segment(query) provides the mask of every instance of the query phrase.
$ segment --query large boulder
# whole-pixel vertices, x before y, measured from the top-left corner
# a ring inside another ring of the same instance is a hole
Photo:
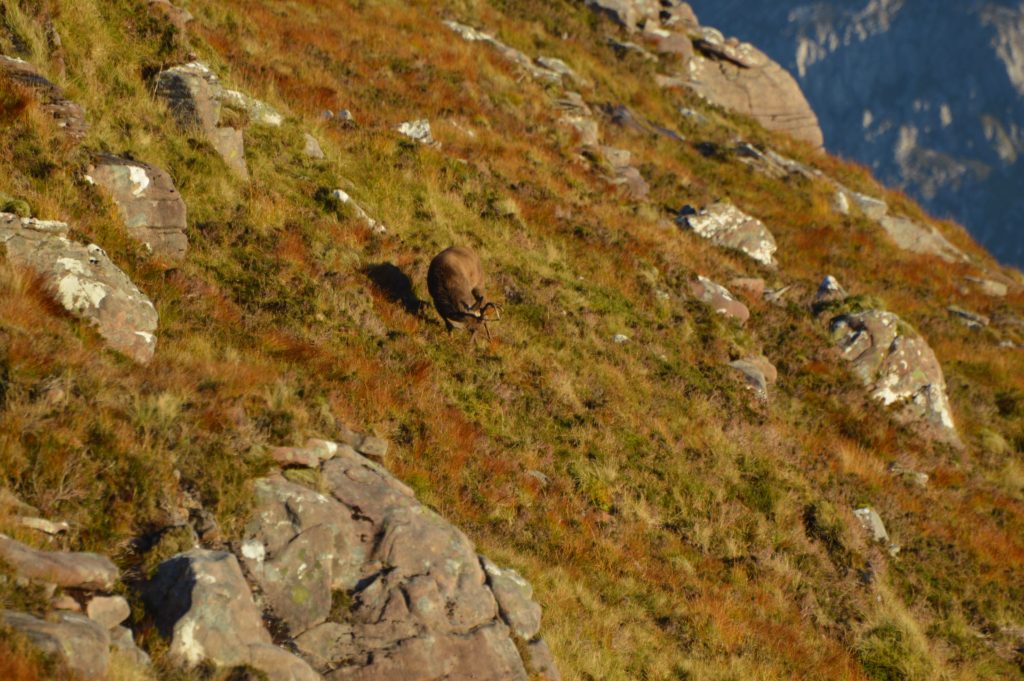
[[[89,175],[94,182],[108,191],[118,206],[131,236],[145,244],[155,254],[173,261],[181,260],[185,255],[188,244],[185,231],[187,227],[185,202],[177,191],[169,175],[159,168],[129,159],[106,155],[100,155]]]
[[[0,614],[0,623],[23,634],[36,646],[46,653],[54,655],[63,661],[69,669],[79,674],[84,679],[106,679],[110,661],[110,650],[111,640],[106,628],[83,615],[63,612],[54,613],[49,619],[41,619],[25,613],[3,610]]]
[[[108,591],[113,588],[119,577],[119,569],[105,556],[92,553],[64,552],[37,550],[0,533],[0,560],[9,565],[18,576],[67,588]]]
[[[157,627],[170,642],[168,654],[173,661],[188,669],[207,661],[223,667],[249,666],[264,673],[272,681],[318,681],[320,677],[302,660],[273,644],[235,556],[226,552],[195,549],[176,556],[160,565],[154,578],[147,586],[143,594],[147,605],[155,615]]]
[[[514,641],[538,648],[537,664],[553,666],[539,637],[540,611],[526,582],[515,572],[499,568],[478,556],[466,535],[417,501],[412,491],[379,466],[345,444],[332,448],[318,470],[322,494],[274,475],[255,483],[256,510],[239,548],[245,567],[260,588],[268,608],[283,623],[303,657],[330,680],[407,679],[411,681],[445,678],[453,681],[526,680],[527,668]]]
[[[896,315],[888,311],[869,310],[860,312],[839,315],[830,321],[830,331],[844,358],[852,363],[853,371],[869,390],[872,397],[887,405],[902,404],[906,413],[951,435],[956,434],[941,366],[927,342]]]
[[[712,103],[752,117],[768,129],[786,133],[797,139],[804,140],[819,148],[823,147],[824,139],[817,117],[792,75],[753,45],[726,40],[718,30],[704,27],[701,39],[696,42],[697,52],[689,62],[689,87],[700,96]]]
[[[45,112],[51,115],[71,139],[78,142],[84,138],[88,130],[84,107],[66,98],[62,89],[41,75],[34,65],[16,58],[0,55],[0,78],[5,77],[11,81],[26,86],[35,91]]]
[[[5,244],[8,262],[34,270],[39,274],[58,303],[75,316],[92,323],[111,347],[140,362],[148,362],[153,356],[156,345],[157,312],[152,303],[110,259],[97,244],[81,245],[66,238],[69,227],[65,223],[24,218],[0,212],[0,243]]]
[[[738,250],[765,266],[775,267],[774,256],[777,246],[773,235],[761,221],[744,213],[729,203],[715,203],[698,212],[688,206],[681,209],[676,222],[682,227],[690,230],[719,246]]]

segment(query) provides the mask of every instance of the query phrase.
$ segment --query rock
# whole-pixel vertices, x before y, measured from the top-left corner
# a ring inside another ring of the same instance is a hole
[[[52,536],[65,533],[69,531],[70,527],[68,523],[63,521],[57,522],[50,521],[46,519],[35,517],[19,517],[18,521],[20,525]]]
[[[761,149],[752,144],[741,141],[735,146],[734,150],[740,160],[763,174],[778,179],[782,179],[792,175],[800,176],[809,180],[813,180],[822,176],[821,172],[804,164],[782,155],[770,148]]]
[[[626,334],[617,333],[612,338],[613,342],[617,344],[623,344],[629,342],[630,338]]]
[[[888,533],[882,520],[876,511],[869,507],[864,507],[854,511],[855,516],[857,517],[865,531],[869,533],[869,535],[874,542],[882,542],[888,544],[890,540]]]
[[[116,649],[135,664],[142,667],[146,667],[150,666],[151,662],[149,655],[136,646],[131,630],[123,626],[114,626],[109,633],[112,648]]]
[[[539,626],[539,609],[530,599],[530,587],[511,571],[486,572],[468,537],[415,500],[412,491],[376,464],[345,446],[339,446],[336,455],[321,465],[320,480],[330,497],[274,477],[256,481],[256,511],[246,530],[240,552],[275,614],[280,617],[303,657],[330,680],[389,679],[473,681],[526,680],[526,673],[506,621],[524,635],[534,635]],[[330,616],[331,594],[345,592],[349,600],[343,621],[323,621]],[[370,449],[375,441],[343,428],[342,439]],[[280,606],[283,597],[297,590],[310,593],[301,609],[295,602]],[[301,545],[307,570],[317,564],[315,579],[295,567],[301,557],[296,545]]]
[[[67,240],[68,227],[65,223],[19,218],[13,215],[0,213],[0,242],[5,244],[9,263],[35,270],[40,275],[56,301],[73,315],[92,323],[111,347],[142,363],[148,362],[153,356],[156,345],[157,312],[151,302],[109,258],[101,248],[93,243],[86,246]]]
[[[642,22],[650,20],[653,24],[659,20],[661,9],[661,3],[657,0],[586,0],[586,5],[592,10],[607,17],[624,28],[631,32],[637,29]]]
[[[850,214],[851,208],[847,193],[840,190],[837,190],[834,195],[833,200],[833,206],[834,210],[842,215],[846,216]]]
[[[818,287],[812,306],[812,310],[817,314],[831,303],[840,302],[847,298],[848,294],[835,277],[827,274]]]
[[[897,316],[889,312],[871,310],[834,317],[830,324],[831,335],[847,360],[852,363],[853,371],[869,390],[872,397],[886,405],[901,404],[907,414],[915,420],[930,424],[955,437],[955,427],[946,391],[946,386],[941,366],[926,341]]]
[[[777,370],[765,356],[758,356],[745,359],[735,360],[729,363],[730,367],[741,373],[747,385],[761,397],[767,399],[769,387],[777,381]]]
[[[39,99],[43,110],[53,118],[72,141],[79,142],[86,136],[89,127],[85,117],[85,111],[82,106],[66,98],[63,90],[42,76],[34,65],[19,59],[0,55],[0,77],[5,77],[13,82],[27,87],[33,90]]]
[[[357,448],[359,453],[376,461],[383,462],[387,454],[390,444],[387,440],[373,436],[364,436]]]
[[[856,192],[846,191],[847,195],[866,217],[872,220],[878,221],[885,217],[888,213],[888,206],[885,201]]]
[[[424,119],[420,119],[401,123],[396,129],[400,133],[419,143],[432,146],[436,144],[432,136],[429,120]]]
[[[566,92],[555,101],[556,108],[562,112],[558,122],[576,130],[579,135],[581,144],[585,147],[598,146],[600,139],[600,128],[592,113],[590,108],[579,93],[573,92]]]
[[[304,135],[304,144],[303,153],[308,157],[317,160],[321,160],[325,158],[325,155],[317,139],[306,132]]]
[[[531,585],[514,570],[500,568],[482,555],[480,560],[487,577],[487,583],[497,602],[501,618],[510,628],[514,635],[525,641],[529,641],[539,634],[541,623],[541,607],[532,600],[533,591]]]
[[[207,132],[209,141],[228,167],[234,172],[237,177],[244,181],[249,181],[249,173],[245,157],[244,144],[244,135],[242,131],[231,127],[217,127]]]
[[[131,611],[127,601],[122,596],[98,596],[92,598],[86,606],[86,613],[88,617],[108,629],[118,626],[130,617]]]
[[[794,78],[777,63],[755,47],[746,43],[733,46],[705,28],[702,38],[696,42],[697,52],[689,63],[689,80],[687,86],[709,102],[752,117],[767,129],[786,133],[819,148],[823,146],[823,136],[817,117]]]
[[[960,320],[968,327],[974,329],[979,329],[989,326],[990,322],[990,318],[986,316],[966,310],[955,305],[951,305],[946,307],[949,313]]]
[[[893,461],[887,468],[888,472],[897,477],[910,482],[919,487],[926,488],[931,477],[926,473],[913,470]]]
[[[964,278],[969,282],[973,284],[984,294],[991,297],[1005,297],[1008,292],[1008,287],[1006,283],[1001,282],[982,277],[975,277],[969,276]]]
[[[50,603],[50,607],[55,610],[62,610],[72,612],[81,612],[82,608],[78,601],[67,593],[64,593],[53,598]]]
[[[333,198],[350,207],[355,216],[367,226],[375,234],[382,235],[387,233],[387,228],[380,222],[370,217],[362,207],[357,203],[342,189],[336,189],[330,194]]]
[[[561,681],[561,676],[556,664],[554,657],[547,643],[542,639],[537,639],[528,643],[527,648],[528,658],[527,663],[527,667],[530,673],[538,675],[542,681]]]
[[[650,188],[638,170],[631,165],[631,151],[607,146],[600,146],[599,150],[603,158],[611,167],[613,175],[610,182],[622,189],[627,197],[634,200],[642,200],[649,194]]]
[[[3,610],[0,614],[0,623],[24,634],[38,648],[63,660],[71,670],[77,672],[83,679],[106,679],[109,665],[110,638],[105,627],[79,614],[64,612],[55,613],[50,620],[39,619],[26,613]]]
[[[191,669],[205,660],[224,667],[248,665],[263,672],[273,681],[316,681],[320,678],[300,659],[273,645],[235,557],[229,553],[196,549],[176,556],[161,564],[152,582],[147,585],[143,595],[148,607],[153,611],[160,633],[170,640],[168,654],[169,660]]]
[[[750,313],[747,307],[736,299],[728,289],[702,276],[698,276],[697,280],[690,282],[690,289],[693,296],[710,307],[718,313],[734,319],[743,324],[749,319]]]
[[[108,191],[118,206],[131,236],[144,244],[155,254],[173,261],[180,261],[186,253],[188,244],[185,232],[187,227],[186,206],[169,175],[161,169],[129,159],[106,155],[101,155],[89,174],[95,183]]]
[[[179,31],[184,32],[187,30],[187,24],[193,20],[193,17],[187,10],[177,7],[167,0],[147,0],[150,9],[161,14],[171,22]]]
[[[949,263],[954,263],[966,261],[967,257],[961,250],[952,244],[936,229],[903,217],[885,216],[878,222],[894,242],[902,249],[915,253],[936,256]]]
[[[777,247],[773,235],[762,222],[744,213],[730,204],[722,203],[715,203],[698,212],[686,206],[680,212],[676,222],[682,227],[690,229],[703,238],[708,239],[719,246],[739,250],[758,262],[769,267],[776,266],[773,257]]]
[[[679,56],[683,63],[687,65],[694,55],[694,49],[692,41],[687,35],[658,28],[645,28],[643,34],[644,38],[655,45],[656,51],[662,54],[667,54]]]
[[[765,279],[759,278],[739,277],[731,279],[728,283],[730,288],[744,292],[754,299],[762,300],[766,286]]]
[[[555,73],[576,83],[582,83],[582,81],[575,71],[562,60],[557,58],[541,56],[535,59],[536,64],[543,68]]]
[[[119,578],[119,570],[107,557],[93,553],[59,552],[36,550],[0,533],[0,559],[12,567],[18,575],[35,581],[51,583],[61,587],[106,591],[111,590]]]
[[[536,64],[524,53],[501,42],[489,34],[466,25],[453,21],[444,21],[443,23],[465,40],[471,42],[484,42],[492,46],[507,60],[519,66],[533,77],[550,83],[561,84],[563,74],[561,68],[569,69],[561,60],[540,57]],[[556,66],[546,66],[539,60],[547,60]]]
[[[296,447],[275,447],[270,449],[269,454],[274,461],[282,465],[298,465],[313,468],[319,467],[321,460],[321,455],[319,450]]]

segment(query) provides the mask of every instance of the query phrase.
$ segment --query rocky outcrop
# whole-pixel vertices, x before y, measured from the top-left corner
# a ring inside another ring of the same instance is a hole
[[[709,306],[718,313],[734,319],[743,325],[749,318],[750,313],[747,307],[736,299],[728,289],[702,276],[698,276],[698,278],[690,283],[690,291],[694,297]]]
[[[109,193],[118,206],[131,236],[146,245],[154,254],[172,261],[180,261],[187,251],[186,220],[186,206],[169,175],[161,169],[134,160],[107,155],[100,155],[89,173],[90,178]]]
[[[16,58],[0,55],[0,79],[5,77],[11,81],[32,89],[40,100],[43,110],[53,117],[57,123],[73,141],[79,142],[87,135],[88,128],[84,107],[66,98],[62,89],[42,76],[34,65]]]
[[[941,366],[932,350],[921,336],[895,314],[880,309],[840,314],[832,317],[829,324],[831,334],[843,357],[852,364],[853,372],[869,390],[872,397],[886,405],[900,405],[902,414],[908,419],[931,427],[933,431],[947,438],[956,440],[956,433]],[[818,291],[835,290],[839,283],[826,279]],[[826,304],[818,309],[823,312],[834,308]]]
[[[330,681],[379,679],[504,681],[527,678],[527,669],[558,678],[540,632],[540,611],[526,582],[514,571],[501,569],[477,555],[467,536],[418,502],[410,489],[352,448],[339,442],[318,467],[324,494],[273,475],[255,483],[256,510],[238,550],[246,571],[256,586],[268,611],[284,625],[302,656]],[[514,641],[518,638],[529,652],[524,662]]]
[[[240,92],[223,87],[218,76],[206,65],[200,62],[191,62],[161,71],[156,77],[154,87],[156,95],[167,103],[169,110],[183,129],[199,128],[231,169],[242,179],[248,179],[248,168],[245,160],[243,131],[223,123],[223,109],[231,109],[247,122],[277,127],[283,122],[283,116],[267,104]]]
[[[723,203],[715,203],[698,212],[690,206],[685,206],[678,215],[677,222],[681,227],[688,229],[719,246],[738,250],[765,266],[775,267],[774,254],[777,248],[773,235],[762,222],[744,213],[731,204]]]
[[[249,666],[263,673],[272,681],[319,681],[319,676],[300,659],[273,644],[235,557],[231,553],[196,549],[174,557],[162,564],[143,594],[147,605],[155,614],[157,627],[169,641],[168,654],[171,660],[187,668],[193,668],[206,660],[222,667]]]
[[[34,270],[42,277],[56,301],[72,314],[93,324],[111,347],[143,363],[152,358],[156,345],[157,312],[151,302],[109,258],[97,244],[83,246],[66,238],[69,227],[65,223],[22,218],[0,212],[0,243],[5,244],[8,262]]]
[[[62,660],[69,669],[87,679],[106,679],[110,663],[110,637],[106,628],[83,615],[64,612],[55,613],[50,619],[41,619],[26,613],[3,610],[0,614],[0,623],[23,634],[39,649]]]
[[[446,26],[468,42],[482,42],[491,46],[505,59],[515,64],[532,77],[541,81],[561,84],[564,76],[576,81],[576,75],[560,60],[542,57],[536,60],[532,60],[524,53],[503,43],[490,34],[451,20],[443,22]]]
[[[91,553],[57,552],[36,550],[0,533],[0,560],[7,564],[20,576],[29,579],[68,588],[108,591],[112,589],[119,577],[119,570],[109,559],[102,555]]]
[[[915,253],[936,256],[949,263],[963,262],[967,260],[966,255],[958,248],[952,244],[940,233],[934,228],[903,217],[885,216],[878,221],[881,226],[892,240],[902,249]]]

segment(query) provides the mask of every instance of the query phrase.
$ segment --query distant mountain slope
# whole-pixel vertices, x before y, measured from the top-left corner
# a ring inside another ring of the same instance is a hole
[[[883,0],[829,1],[785,0],[752,3],[747,0],[696,0],[692,4],[702,20],[742,39],[752,41],[795,74],[820,119],[829,151],[869,164],[883,181],[903,188],[937,214],[955,218],[1001,260],[1018,265],[1024,263],[1024,163],[1021,159],[1024,141],[1024,3],[1014,0],[950,2],[927,0]]]

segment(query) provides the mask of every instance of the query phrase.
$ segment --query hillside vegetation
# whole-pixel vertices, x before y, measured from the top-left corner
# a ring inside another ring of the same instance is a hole
[[[964,282],[964,275],[1000,268],[958,225],[932,220],[906,197],[882,188],[863,170],[653,80],[660,64],[609,46],[615,25],[573,1],[189,0],[189,31],[177,30],[137,0],[0,0],[0,53],[25,58],[85,108],[90,128],[81,145],[71,144],[28,88],[0,80],[0,194],[27,203],[33,216],[67,222],[78,241],[98,243],[154,303],[160,316],[156,355],[143,366],[106,347],[94,329],[55,305],[40,278],[0,257],[0,485],[73,530],[52,540],[0,518],[0,531],[35,545],[102,552],[140,579],[155,565],[144,538],[166,527],[183,493],[197,498],[219,523],[219,544],[238,540],[251,508],[251,480],[272,468],[267,448],[333,437],[345,423],[391,440],[386,466],[428,505],[467,533],[481,552],[527,576],[544,611],[544,631],[565,679],[1007,679],[1024,673],[1024,355],[1019,348],[1024,287],[995,299]],[[931,437],[868,396],[809,305],[827,273],[867,304],[892,311],[924,336],[942,363],[960,443]],[[151,84],[157,71],[196,59],[210,65],[224,83],[267,102],[286,116],[281,128],[245,128],[249,182],[232,173],[202,135],[179,128]],[[629,130],[599,116],[604,143],[628,150],[651,190],[644,201],[632,200],[610,184],[608,163],[581,146],[576,131],[557,123],[563,87],[531,78],[484,43],[461,41],[443,19],[483,29],[527,54],[560,57],[579,75],[587,102],[626,105],[636,116],[679,133],[680,139]],[[188,206],[188,255],[171,267],[128,237],[118,208],[82,178],[99,151],[130,156],[167,170]],[[759,173],[734,153],[736,138],[780,152],[937,229],[976,263],[953,264],[900,250],[866,215],[835,211],[828,181]],[[447,332],[429,302],[425,274],[432,255],[451,244],[471,245],[485,262],[488,295],[505,306],[491,339]],[[676,226],[678,209],[726,200],[768,224],[780,246],[772,269]],[[692,298],[689,283],[699,274],[721,283],[758,276],[772,289],[792,286],[778,304],[747,296],[750,318],[743,326]],[[23,638],[0,632],[0,677],[25,681],[60,677],[51,659],[27,655]],[[227,678],[209,670],[177,671],[167,660],[156,628],[139,616],[133,626],[153,660],[152,679]],[[727,363],[762,353],[778,368],[778,381],[762,400]],[[852,511],[877,509],[900,552],[871,542]],[[4,579],[0,608],[41,608],[40,596]],[[395,131],[400,122],[429,118],[436,146],[418,144]],[[950,304],[1009,323],[973,330],[946,311]],[[340,187],[387,229],[380,235],[331,192]],[[302,154],[304,132],[319,139],[325,160]],[[48,21],[61,36],[61,66],[47,42]],[[892,466],[929,474],[926,486]],[[354,124],[322,116],[350,109]]]

